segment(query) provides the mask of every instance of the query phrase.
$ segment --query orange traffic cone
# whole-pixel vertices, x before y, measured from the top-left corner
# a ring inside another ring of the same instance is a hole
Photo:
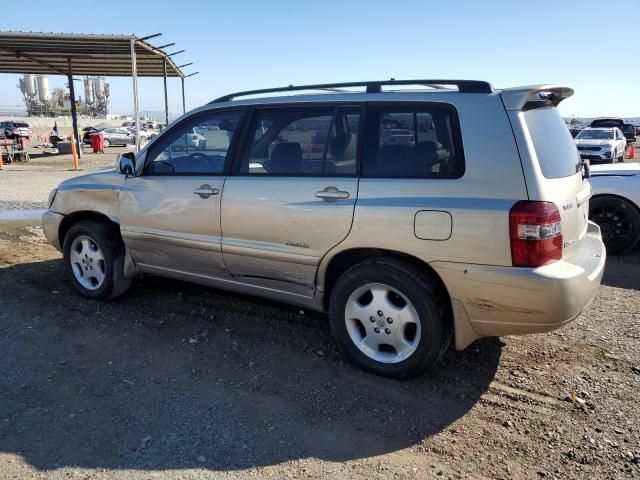
[[[628,159],[635,159],[635,149],[633,145],[630,145]]]

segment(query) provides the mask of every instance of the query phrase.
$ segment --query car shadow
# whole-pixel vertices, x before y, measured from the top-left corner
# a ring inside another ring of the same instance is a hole
[[[634,250],[622,255],[608,255],[604,275],[602,281],[604,285],[618,288],[640,290],[640,247],[636,247]]]
[[[334,461],[371,457],[417,445],[456,422],[476,404],[494,378],[503,346],[498,339],[482,339],[463,352],[448,352],[439,367],[416,380],[401,382],[375,377],[350,366],[336,348],[323,315],[303,312],[296,307],[253,299],[175,281],[149,278],[134,282],[131,292],[112,302],[96,302],[79,298],[63,275],[62,261],[56,260],[0,268],[0,350],[0,452],[21,455],[33,467],[43,470],[70,467],[149,470],[203,468],[227,471],[314,457]]]

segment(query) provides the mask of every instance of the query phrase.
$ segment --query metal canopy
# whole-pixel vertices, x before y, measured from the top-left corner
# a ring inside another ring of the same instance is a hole
[[[131,76],[133,81],[134,114],[136,127],[136,150],[140,149],[140,123],[137,80],[138,76],[149,77],[164,77],[165,121],[168,125],[168,116],[167,77],[176,77],[181,79],[183,114],[185,110],[184,79],[192,75],[184,75],[180,68],[191,64],[176,66],[171,57],[185,50],[168,54],[162,48],[175,45],[171,43],[156,48],[145,41],[160,36],[160,33],[144,37],[132,35],[76,34],[31,32],[0,32],[0,73],[64,75],[68,78],[71,102],[71,109],[74,137],[78,152],[82,151],[78,128],[73,75],[108,76]]]
[[[151,37],[139,38],[133,35],[67,34],[59,33],[11,32],[0,32],[0,73],[25,73],[63,75],[68,75],[68,61],[71,60],[71,65],[74,75],[131,76],[132,72],[131,43],[133,39],[135,48],[137,75],[145,77],[164,77],[164,62],[166,62],[166,75],[170,77],[185,77],[183,73],[162,49],[154,47],[144,40]]]

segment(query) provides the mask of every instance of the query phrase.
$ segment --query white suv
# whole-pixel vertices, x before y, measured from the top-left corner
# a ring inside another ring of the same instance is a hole
[[[586,128],[577,135],[574,140],[580,154],[581,158],[586,159],[593,163],[599,162],[608,163],[623,162],[626,145],[626,140],[622,131],[618,128]]]

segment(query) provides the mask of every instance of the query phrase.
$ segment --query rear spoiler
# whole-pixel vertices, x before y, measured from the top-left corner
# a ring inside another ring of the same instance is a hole
[[[574,90],[567,86],[547,84],[535,85],[503,89],[500,93],[504,104],[507,110],[523,110],[529,102],[548,102],[555,107],[563,100],[573,95]]]

